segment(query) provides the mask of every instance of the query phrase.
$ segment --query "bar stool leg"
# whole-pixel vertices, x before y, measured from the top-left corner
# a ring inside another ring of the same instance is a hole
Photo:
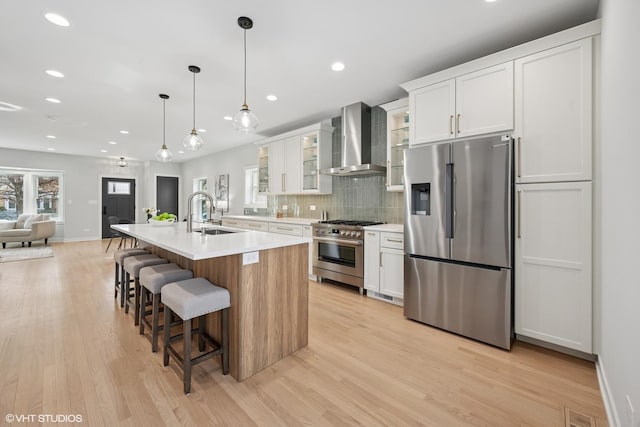
[[[205,331],[204,329],[205,323],[205,319],[204,317],[200,317],[197,321],[198,321],[198,348],[201,353],[205,350],[205,344],[204,335]]]
[[[122,294],[126,295],[123,297],[127,300],[128,300],[130,291],[130,273],[126,272],[125,275],[126,275],[125,284],[125,292]],[[129,313],[129,305],[128,303],[124,304],[123,302],[123,304],[125,308],[125,313]]]
[[[191,358],[191,319],[186,319],[188,320],[183,320],[183,336],[184,350],[183,354],[184,368],[184,376],[183,380],[184,384],[184,393],[189,395],[191,384],[191,367],[192,363]]]
[[[116,299],[118,295],[118,290],[119,288],[122,293],[122,286],[119,287],[120,283],[119,282],[121,281],[119,277],[119,265],[116,263],[114,263],[115,268],[114,277],[114,299]]]
[[[222,309],[222,321],[221,319],[222,327],[222,343],[223,347],[222,360],[222,370],[224,375],[227,375],[229,371],[229,351],[228,353],[229,343],[228,314],[229,308]]]
[[[124,307],[125,297],[125,293],[124,295],[125,290],[124,279],[126,275],[128,282],[129,278],[126,274],[123,265],[121,265],[120,268],[120,282],[121,280],[120,289],[120,308]],[[128,289],[128,284],[127,287]]]
[[[151,332],[152,336],[152,352],[157,352],[158,348],[158,340],[159,316],[159,312],[160,294],[154,294],[152,301],[152,328]],[[170,329],[170,324],[168,325],[165,323],[166,326],[163,328]]]
[[[141,290],[141,286],[139,280],[139,278],[135,278],[134,281],[134,326],[138,326],[139,324],[140,315],[140,311],[141,295],[140,297]]]
[[[170,334],[171,312],[169,308],[165,306],[164,315],[164,323],[165,327],[163,329],[163,366],[168,366],[169,362],[169,354]]]

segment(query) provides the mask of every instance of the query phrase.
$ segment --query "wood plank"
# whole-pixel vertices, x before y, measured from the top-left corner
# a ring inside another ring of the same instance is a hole
[[[597,426],[608,425],[593,363],[517,341],[510,353],[405,319],[400,307],[360,296],[355,288],[309,282],[308,345],[243,381],[222,375],[218,364],[212,360],[193,367],[192,394],[183,396],[182,380],[174,364],[164,369],[161,353],[151,353],[148,340],[140,336],[131,315],[126,315],[113,297],[113,254],[103,254],[108,241],[53,244],[53,258],[3,263],[0,270],[0,412],[16,414],[46,413],[83,415],[83,426],[133,425],[358,425],[377,426],[400,425],[458,426],[564,426],[567,409],[594,419]]]

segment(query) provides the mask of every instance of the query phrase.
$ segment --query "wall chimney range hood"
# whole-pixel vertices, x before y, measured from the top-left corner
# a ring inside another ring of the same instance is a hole
[[[386,167],[371,163],[371,110],[369,106],[360,102],[343,107],[342,112],[342,135],[341,158],[341,166],[328,169],[319,170],[321,174],[344,176],[350,176],[380,174],[386,173]]]

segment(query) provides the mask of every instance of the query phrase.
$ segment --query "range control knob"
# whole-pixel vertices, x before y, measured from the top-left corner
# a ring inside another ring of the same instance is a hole
[[[361,235],[361,231],[360,233],[359,231],[355,233],[356,238],[357,237],[360,237]]]

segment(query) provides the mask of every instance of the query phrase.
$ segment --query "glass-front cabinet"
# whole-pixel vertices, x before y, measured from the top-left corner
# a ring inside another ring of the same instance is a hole
[[[327,194],[332,192],[332,177],[328,175],[320,175],[319,170],[332,168],[331,157],[333,127],[327,122],[323,122],[300,129],[275,136],[261,143],[258,149],[259,193],[264,194]]]
[[[269,193],[269,145],[263,145],[258,148],[258,194],[265,194]]]
[[[387,191],[403,191],[404,182],[403,177],[404,170],[403,157],[404,150],[409,147],[409,126],[410,120],[409,111],[408,98],[400,99],[380,106],[387,111]]]

